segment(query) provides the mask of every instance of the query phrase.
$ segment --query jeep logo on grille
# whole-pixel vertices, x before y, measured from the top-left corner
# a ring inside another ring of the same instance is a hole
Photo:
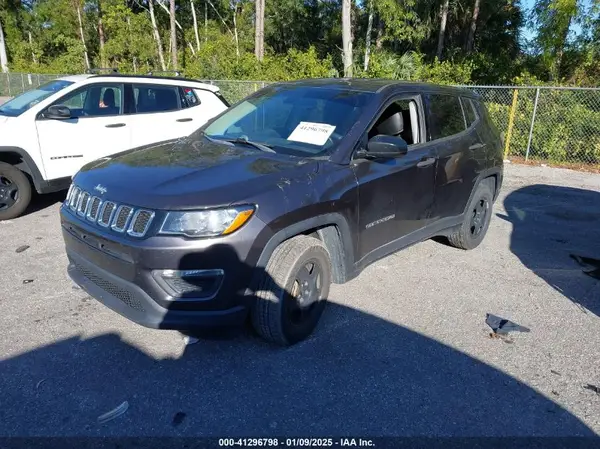
[[[101,194],[105,194],[107,191],[107,189],[103,186],[99,184],[98,185],[94,187],[94,191],[95,190],[101,193]]]

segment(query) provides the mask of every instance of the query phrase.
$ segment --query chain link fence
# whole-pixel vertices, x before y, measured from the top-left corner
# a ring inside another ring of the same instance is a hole
[[[12,97],[14,96],[35,88],[52,80],[65,75],[39,74],[13,73],[0,73],[0,97]]]
[[[503,136],[505,158],[517,161],[533,161],[579,168],[600,169],[600,88],[584,88],[493,86],[461,86],[472,90],[479,94],[488,109],[491,119]],[[0,96],[13,96],[36,87],[60,76],[16,73],[0,74]],[[198,80],[206,83],[218,86],[225,97],[233,104],[271,83],[266,81],[208,80]]]
[[[525,87],[465,86],[480,94],[489,111],[492,120],[503,135],[506,159],[545,162],[553,164],[585,168],[600,169],[600,88]]]

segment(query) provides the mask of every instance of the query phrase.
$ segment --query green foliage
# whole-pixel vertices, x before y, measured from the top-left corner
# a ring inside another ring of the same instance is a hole
[[[432,64],[422,66],[417,75],[420,80],[440,84],[471,84],[471,74],[473,70],[473,65],[471,62],[455,63],[448,61],[443,61],[441,62],[436,58]]]

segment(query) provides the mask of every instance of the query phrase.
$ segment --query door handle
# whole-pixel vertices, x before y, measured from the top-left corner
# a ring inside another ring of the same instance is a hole
[[[432,157],[428,157],[430,158],[425,158],[421,160],[421,161],[417,163],[417,167],[421,168],[429,166],[436,162],[436,158]]]
[[[175,121],[180,122],[188,122],[193,121],[193,118],[180,118],[182,119],[178,119]]]
[[[126,124],[124,123],[118,123],[114,124],[110,124],[104,126],[107,128],[117,128],[126,126]]]
[[[476,143],[470,146],[469,145],[469,150],[474,150],[482,148],[486,146],[486,144],[480,143]]]

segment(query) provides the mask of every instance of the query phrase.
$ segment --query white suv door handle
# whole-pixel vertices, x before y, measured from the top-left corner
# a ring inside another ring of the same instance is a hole
[[[175,121],[180,122],[188,122],[193,121],[193,118],[180,118],[182,119],[178,119]]]
[[[105,127],[110,128],[117,128],[122,127],[127,125],[124,123],[114,123],[116,124],[111,124],[105,125]]]

